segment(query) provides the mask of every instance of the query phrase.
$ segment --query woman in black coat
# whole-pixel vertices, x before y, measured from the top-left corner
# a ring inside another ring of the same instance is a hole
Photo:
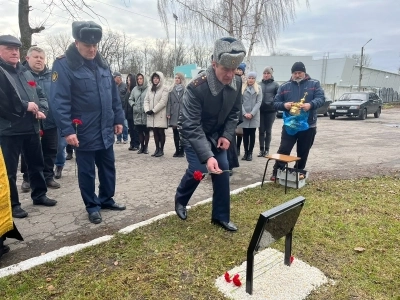
[[[129,105],[129,97],[131,92],[136,85],[136,76],[130,73],[126,78],[127,92],[125,96],[123,101],[124,107],[125,117],[128,123],[128,126],[130,138],[130,145],[129,149],[130,151],[134,151],[138,150],[140,145],[139,138],[138,134],[136,130],[134,130],[134,126],[133,113],[132,106]]]

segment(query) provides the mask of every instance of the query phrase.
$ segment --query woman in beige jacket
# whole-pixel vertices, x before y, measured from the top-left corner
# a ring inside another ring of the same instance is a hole
[[[164,151],[163,153],[166,138],[165,134],[165,130],[168,126],[166,114],[166,107],[168,100],[168,88],[164,84],[164,76],[162,72],[157,71],[152,74],[150,78],[151,80],[151,90],[148,90],[144,102],[144,109],[147,115],[147,126],[153,130],[153,134],[156,147],[155,153],[151,156],[159,157],[164,156]]]

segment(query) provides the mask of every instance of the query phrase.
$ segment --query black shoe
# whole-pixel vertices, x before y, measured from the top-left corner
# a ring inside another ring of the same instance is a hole
[[[164,154],[163,150],[160,150],[153,156],[158,157],[164,156]]]
[[[151,156],[156,156],[156,154],[161,150],[157,149],[155,151]]]
[[[139,150],[139,147],[135,147],[135,145],[132,150],[135,151]]]
[[[34,200],[33,203],[35,205],[52,206],[55,206],[57,202],[56,200],[51,199],[46,196],[43,196],[43,197],[37,200]]]
[[[130,151],[134,151],[134,150],[132,146],[131,146],[127,149]]]
[[[112,210],[121,211],[126,209],[126,206],[115,203],[110,206],[103,206],[100,208],[104,209],[107,209]]]
[[[146,147],[145,149],[144,147],[143,154],[149,154],[148,148]]]
[[[241,160],[247,160],[248,153],[245,153],[242,158]]]
[[[54,178],[56,179],[60,179],[62,177],[62,173],[63,167],[61,166],[56,166],[55,173],[55,174]]]
[[[177,149],[173,155],[173,157],[178,157],[178,151]]]
[[[59,189],[61,186],[61,185],[52,179],[47,181],[46,182],[46,186],[49,188],[55,189]]]
[[[228,231],[236,231],[239,229],[237,229],[236,225],[231,222],[226,222],[215,219],[212,219],[211,222],[213,224],[219,226]]]
[[[181,148],[178,153],[177,157],[185,157],[184,149],[182,148]]]
[[[268,155],[269,155],[269,150],[265,150],[267,151],[264,151],[264,157]]]
[[[18,206],[13,206],[12,209],[12,214],[13,218],[24,218],[28,216],[28,213],[24,210],[22,209],[20,205],[16,205]]]
[[[1,247],[0,245],[0,258],[5,254],[9,252],[10,251],[10,247],[6,245],[2,245]]]
[[[73,153],[67,153],[66,160],[71,160],[73,157]]]
[[[30,184],[30,182],[24,181],[23,182],[21,185],[21,190],[23,193],[27,193],[31,191]]]
[[[252,161],[252,153],[248,153],[246,159],[248,161]]]
[[[264,156],[265,152],[264,150],[260,150],[259,155],[258,153],[257,157],[264,157],[265,155]]]
[[[137,152],[137,154],[141,154],[144,153],[144,148],[142,147],[141,146]]]
[[[186,220],[187,218],[187,211],[186,206],[184,206],[178,202],[176,200],[175,203],[175,211],[179,218],[183,220]]]
[[[89,216],[89,220],[91,223],[98,224],[102,222],[102,218],[100,212],[96,211],[96,212],[89,213],[88,218]]]

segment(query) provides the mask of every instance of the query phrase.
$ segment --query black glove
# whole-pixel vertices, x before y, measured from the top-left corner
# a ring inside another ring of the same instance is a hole
[[[155,113],[151,110],[149,111],[147,111],[146,114],[148,115],[152,115]]]

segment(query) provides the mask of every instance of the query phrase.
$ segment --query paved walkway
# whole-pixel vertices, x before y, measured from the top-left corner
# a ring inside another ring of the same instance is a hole
[[[20,194],[22,206],[30,215],[24,219],[16,219],[15,222],[25,239],[24,243],[8,239],[5,243],[11,246],[11,252],[3,257],[0,263],[2,267],[69,245],[85,242],[105,234],[111,234],[128,225],[142,221],[154,216],[174,209],[174,193],[187,164],[185,158],[173,158],[173,143],[172,130],[168,129],[165,157],[154,158],[149,155],[140,155],[127,150],[128,145],[115,145],[117,176],[116,201],[127,205],[127,210],[122,212],[102,211],[103,223],[96,225],[89,223],[81,198],[74,170],[75,160],[68,161],[60,181],[62,188],[49,191],[48,196],[59,201],[56,207],[33,206],[28,194]],[[334,120],[319,116],[317,137],[309,157],[308,169],[311,175],[332,172],[345,176],[358,169],[370,170],[370,174],[374,174],[380,168],[388,168],[400,170],[400,109],[396,108],[384,111],[379,119],[370,116],[364,121],[341,118]],[[254,157],[252,162],[240,161],[241,167],[236,169],[231,179],[231,190],[261,181],[266,159]],[[204,180],[194,194],[191,204],[210,197],[212,193],[211,180]],[[276,152],[279,145],[282,120],[278,118],[274,124],[271,153]],[[150,153],[154,151],[153,139],[150,143]]]

